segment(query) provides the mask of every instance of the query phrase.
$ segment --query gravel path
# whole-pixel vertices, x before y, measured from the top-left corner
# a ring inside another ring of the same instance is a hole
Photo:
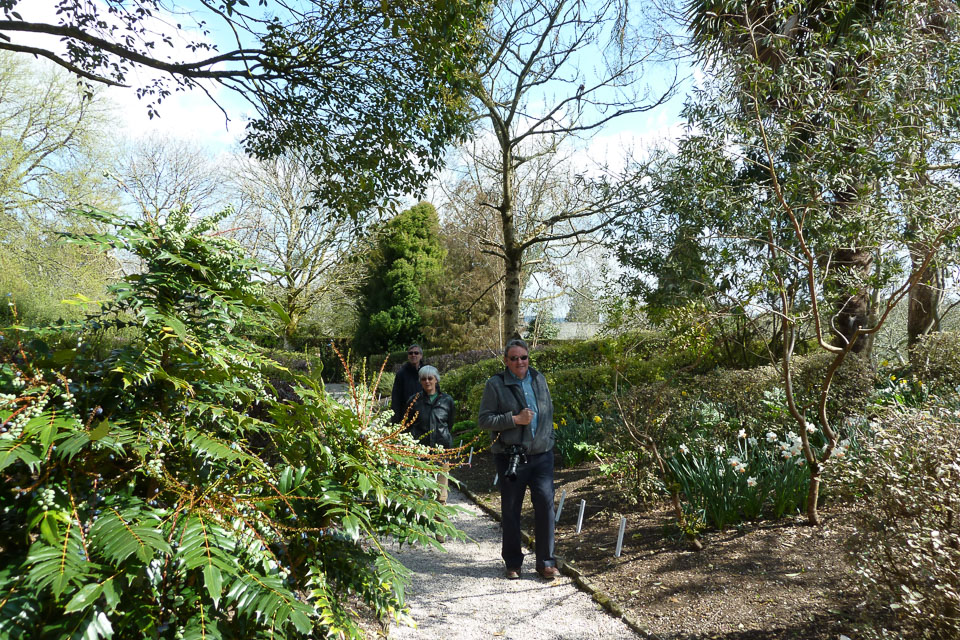
[[[401,626],[391,628],[388,638],[396,640],[474,640],[478,639],[537,640],[637,639],[637,635],[620,620],[608,614],[565,575],[546,583],[533,570],[534,556],[527,550],[521,580],[509,581],[503,578],[503,565],[500,555],[500,529],[498,523],[483,513],[459,492],[451,490],[448,502],[467,509],[468,513],[458,515],[454,524],[468,535],[469,541],[453,541],[445,544],[446,552],[433,549],[405,547],[394,554],[414,573],[406,594],[417,628]]]

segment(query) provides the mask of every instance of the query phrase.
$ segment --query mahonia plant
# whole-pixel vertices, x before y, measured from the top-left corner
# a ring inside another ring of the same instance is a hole
[[[264,321],[268,312],[256,266],[238,246],[214,232],[221,216],[192,223],[187,210],[171,212],[163,222],[133,221],[92,210],[85,214],[111,232],[67,237],[67,241],[97,247],[141,268],[112,285],[109,298],[75,326],[37,329],[14,325],[1,330],[8,353],[0,368],[0,638],[285,638],[364,637],[353,608],[361,601],[382,619],[405,620],[404,586],[409,574],[383,547],[384,540],[437,545],[437,536],[463,536],[449,523],[452,510],[435,502],[437,461],[376,411],[365,389],[353,389],[353,405],[338,404],[307,378],[301,379],[297,403],[277,400],[263,372],[274,364],[242,335]]]

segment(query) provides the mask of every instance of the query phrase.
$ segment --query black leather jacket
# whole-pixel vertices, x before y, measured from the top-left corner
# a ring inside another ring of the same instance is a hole
[[[409,405],[409,398],[421,390],[422,388],[419,381],[419,369],[412,366],[409,362],[405,362],[397,371],[391,395],[391,408],[393,411],[392,422],[397,424],[401,422]],[[412,410],[409,415],[413,416]]]
[[[446,449],[453,447],[452,429],[454,422],[455,405],[451,396],[438,390],[438,395],[432,402],[422,391],[410,397],[407,403],[413,405],[410,410],[411,417],[416,413],[417,417],[415,422],[410,426],[410,432],[423,443],[432,446],[439,445]]]

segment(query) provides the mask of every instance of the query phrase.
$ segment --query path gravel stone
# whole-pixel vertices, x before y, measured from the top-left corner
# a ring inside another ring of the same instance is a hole
[[[565,575],[551,582],[543,581],[534,571],[534,555],[527,549],[521,580],[508,581],[503,577],[503,565],[500,555],[500,528],[498,523],[483,512],[458,491],[451,490],[448,501],[467,510],[455,518],[455,525],[469,536],[469,540],[447,542],[444,551],[419,547],[394,549],[395,555],[414,573],[407,591],[408,602],[417,627],[396,626],[391,628],[388,637],[393,640],[557,640],[634,640],[639,637],[628,626],[605,611]]]

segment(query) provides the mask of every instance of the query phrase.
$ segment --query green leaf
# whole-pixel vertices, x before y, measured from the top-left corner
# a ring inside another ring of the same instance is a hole
[[[342,520],[343,526],[346,532],[351,538],[355,538],[359,536],[360,522],[356,516],[349,514],[344,516]]]
[[[223,581],[221,572],[217,567],[212,564],[208,564],[203,571],[205,583],[207,590],[216,607],[219,607],[219,602],[222,592]]]
[[[311,632],[313,628],[313,625],[309,617],[303,612],[298,609],[293,609],[290,613],[290,618],[297,630],[301,633],[306,634]]]
[[[269,302],[269,306],[277,315],[284,323],[289,323],[290,319],[289,316],[280,304],[275,301]]]
[[[57,522],[52,513],[48,511],[45,514],[40,523],[40,531],[45,540],[52,545],[58,544],[59,540],[59,530]]]
[[[89,436],[90,440],[95,441],[100,440],[108,434],[112,425],[108,420],[103,420],[89,432]]]
[[[84,586],[73,596],[66,606],[64,613],[71,613],[85,609],[94,603],[103,590],[103,585],[96,583],[92,583]]]
[[[159,522],[155,517],[150,517],[141,522],[136,519],[141,513],[135,508],[120,512],[112,508],[99,517],[90,530],[90,543],[108,558],[118,563],[122,562],[134,553],[141,562],[147,562],[158,555],[171,553],[169,545],[163,537],[162,530],[158,528]]]

